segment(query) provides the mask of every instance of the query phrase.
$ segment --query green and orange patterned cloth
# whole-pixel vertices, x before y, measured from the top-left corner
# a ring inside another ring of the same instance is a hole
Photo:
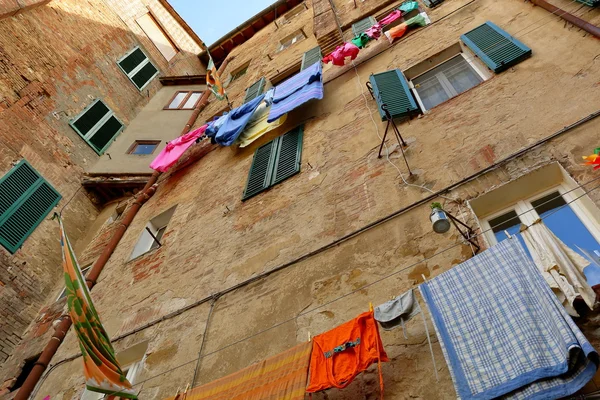
[[[138,399],[135,392],[116,359],[114,350],[91,299],[90,294],[70,243],[66,235],[61,217],[57,213],[54,217],[59,219],[63,262],[64,275],[65,279],[68,309],[82,352],[84,364],[84,372],[87,390],[129,399]]]
[[[281,400],[304,400],[312,342],[306,342],[275,356],[259,362],[237,372],[207,384],[191,389],[184,398],[188,400],[270,400],[274,399]],[[172,397],[167,400],[173,400],[176,398]]]

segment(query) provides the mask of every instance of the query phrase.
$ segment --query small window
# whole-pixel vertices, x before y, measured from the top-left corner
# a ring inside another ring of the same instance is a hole
[[[93,264],[91,264],[81,269],[83,277],[87,277],[86,276],[91,269],[91,268]],[[56,300],[57,301],[58,301],[66,297],[66,288],[63,288],[58,297]],[[64,279],[62,281],[64,284]]]
[[[69,122],[70,126],[88,143],[97,154],[102,155],[119,133],[123,130],[124,126],[109,107],[105,103],[98,99],[89,106],[79,115]]]
[[[176,207],[172,207],[172,208],[155,217],[149,222],[147,224],[144,230],[141,234],[135,246],[130,258],[133,259],[152,250],[159,248],[163,245],[163,241],[162,241],[168,225],[175,211]]]
[[[138,155],[149,155],[153,154],[160,142],[159,140],[139,140],[134,142],[127,152],[127,154]]]
[[[116,62],[119,66],[137,88],[141,90],[159,73],[158,69],[150,62],[150,60],[142,50],[138,47],[137,47]]]
[[[202,95],[202,91],[177,91],[174,95],[170,101],[163,109],[170,110],[193,110],[196,106]]]
[[[292,18],[301,13],[306,9],[307,9],[304,3],[302,3],[295,7],[290,10],[284,14],[282,19],[282,23],[286,23],[290,21]]]
[[[278,49],[279,52],[306,38],[305,34],[302,30],[298,30],[280,41],[280,45]]]
[[[13,254],[17,251],[22,244],[58,203],[62,196],[29,164],[23,159],[5,175],[0,180],[0,244]]]
[[[148,13],[138,19],[137,22],[144,32],[157,48],[167,61],[169,61],[175,57],[178,52],[177,47],[157,21],[152,14]]]
[[[242,201],[244,201],[296,174],[300,172],[303,135],[303,126],[299,126],[257,149],[254,155]]]
[[[117,353],[116,356],[117,360],[126,376],[127,380],[133,385],[134,385],[145,363],[145,358],[148,347],[148,341],[137,344]],[[115,397],[106,394],[90,391],[85,389],[80,400],[105,400],[112,399]]]
[[[478,85],[484,81],[484,77],[478,72],[462,53],[440,64],[429,71],[411,80],[414,91],[423,111],[428,110]]]
[[[245,75],[247,72],[251,61],[248,61],[238,68],[232,71],[230,75],[229,82],[228,81],[229,84]]]

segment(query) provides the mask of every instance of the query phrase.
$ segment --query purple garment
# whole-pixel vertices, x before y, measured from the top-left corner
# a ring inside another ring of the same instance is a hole
[[[312,99],[323,99],[322,67],[320,62],[314,64],[277,86],[273,98],[273,103],[270,110],[267,122],[271,123],[290,111]]]

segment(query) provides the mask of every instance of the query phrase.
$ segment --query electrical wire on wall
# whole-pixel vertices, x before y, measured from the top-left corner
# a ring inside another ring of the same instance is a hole
[[[149,381],[183,367],[196,363],[201,359],[211,356],[246,341],[254,338],[283,325],[295,321],[301,317],[314,312],[352,295],[361,292],[370,287],[387,280],[422,263],[427,262],[457,247],[465,244],[468,240],[464,239],[455,244],[438,251],[432,255],[409,265],[398,269],[373,281],[315,307],[301,312],[294,316],[257,332],[188,361],[180,364],[162,372],[135,383],[134,387],[139,386]],[[574,198],[539,219],[543,221],[552,215],[592,192],[600,188],[600,185],[597,185]],[[579,189],[583,189],[583,187],[600,180],[600,176],[595,178],[575,187],[536,206],[538,207],[547,204],[564,195]],[[501,225],[501,223],[472,236],[477,237],[493,231],[493,229]],[[530,208],[515,216],[519,217],[534,210],[536,208]]]

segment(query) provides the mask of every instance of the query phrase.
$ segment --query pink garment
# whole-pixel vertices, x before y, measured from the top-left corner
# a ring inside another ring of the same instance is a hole
[[[335,50],[330,54],[323,58],[322,62],[327,63],[331,62],[337,66],[343,66],[345,63],[345,57],[351,57],[351,60],[354,60],[357,56],[359,52],[359,48],[355,45],[351,43],[344,43],[343,45],[337,46]]]
[[[381,35],[382,25],[379,23],[372,26],[364,32],[372,39],[378,39]]]
[[[387,25],[398,19],[402,16],[402,12],[399,10],[395,10],[389,14],[379,22],[382,25]]]
[[[209,124],[205,124],[199,128],[175,139],[169,142],[165,148],[161,152],[152,162],[149,166],[153,169],[161,172],[165,172],[176,163],[186,150],[194,144],[196,139],[202,136]]]

